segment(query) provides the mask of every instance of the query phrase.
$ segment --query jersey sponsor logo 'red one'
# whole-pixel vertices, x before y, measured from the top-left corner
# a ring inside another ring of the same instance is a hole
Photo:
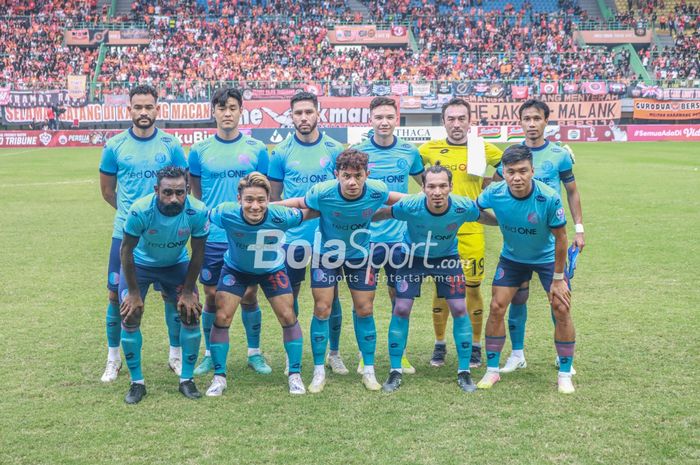
[[[241,178],[246,176],[250,172],[247,170],[225,170],[227,171],[215,172],[211,172],[210,177],[212,179],[227,178],[225,177],[234,178]]]
[[[324,174],[320,175],[313,174],[309,175],[300,175],[295,178],[293,178],[293,182],[302,184],[311,183],[319,183],[328,180],[328,174]]]
[[[527,217],[527,221],[531,224],[537,224],[539,220],[538,216],[536,212],[530,212]]]
[[[389,175],[381,177],[373,178],[374,179],[380,180],[386,183],[403,183],[405,180],[405,175]]]

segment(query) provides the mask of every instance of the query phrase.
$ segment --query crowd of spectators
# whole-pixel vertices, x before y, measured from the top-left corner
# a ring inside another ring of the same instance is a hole
[[[693,33],[695,34],[679,35],[675,36],[675,47],[659,50],[653,47],[649,50],[645,50],[640,53],[643,65],[650,71],[652,78],[659,80],[688,79],[700,79],[700,33]]]

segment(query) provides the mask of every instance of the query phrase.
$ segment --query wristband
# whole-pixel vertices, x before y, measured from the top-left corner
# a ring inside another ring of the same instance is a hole
[[[575,224],[575,231],[577,234],[580,233],[584,233],[584,228],[583,224]]]
[[[564,280],[564,273],[558,273],[554,272],[553,275],[553,280]]]

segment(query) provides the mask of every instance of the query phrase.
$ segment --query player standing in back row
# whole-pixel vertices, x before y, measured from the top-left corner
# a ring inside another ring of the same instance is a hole
[[[470,163],[470,156],[467,144],[471,113],[470,104],[461,98],[454,98],[442,106],[443,122],[448,138],[425,143],[419,149],[425,165],[434,165],[438,163],[452,171],[453,193],[475,200],[482,191],[484,177],[470,174],[467,170]],[[467,308],[473,328],[473,342],[470,366],[473,368],[481,365],[481,347],[480,343],[483,318],[483,300],[480,289],[484,274],[485,239],[482,225],[474,222],[468,222],[461,226],[458,233],[458,253],[463,261],[466,284]],[[446,351],[445,333],[449,311],[446,301],[435,296],[433,302],[433,320],[436,340],[433,356],[430,362],[432,366],[443,366]],[[485,164],[496,167],[500,162],[502,151],[493,144],[485,143]],[[472,160],[472,164],[480,160]]]
[[[285,139],[272,150],[268,175],[272,188],[271,201],[305,196],[312,186],[334,178],[335,157],[343,151],[343,145],[318,130],[319,113],[317,96],[311,93],[301,91],[290,100],[292,119],[295,130],[294,135]],[[318,219],[312,219],[297,227],[287,230],[285,236],[285,250],[287,258],[293,258],[295,263],[286,263],[293,291],[295,312],[298,316],[298,300],[301,284],[305,279],[306,269],[311,253],[309,245],[314,243],[314,236],[319,224]],[[330,350],[327,361],[334,373],[341,374],[348,373],[339,352],[339,345],[342,322],[342,311],[336,288],[330,319]]]
[[[254,171],[267,175],[268,163],[268,154],[266,146],[261,142],[243,134],[238,130],[243,102],[240,91],[232,88],[224,88],[217,91],[212,98],[212,113],[217,125],[217,134],[197,143],[192,146],[189,155],[190,177],[193,195],[204,202],[210,210],[224,202],[233,201],[237,198],[239,181]],[[200,275],[200,282],[204,285],[205,303],[202,320],[206,348],[205,357],[195,371],[195,375],[201,375],[213,369],[212,359],[210,353],[210,334],[216,315],[215,297],[221,270],[224,263],[224,254],[228,248],[226,232],[214,223],[206,244],[205,259]],[[258,373],[268,375],[271,371],[260,350],[260,337],[262,317],[257,298],[257,286],[251,286],[241,300],[241,318],[246,332],[248,351],[248,365]]]
[[[108,358],[101,382],[111,382],[116,380],[122,364],[119,350],[121,333],[118,297],[117,293],[120,277],[120,251],[123,235],[123,228],[129,208],[138,199],[153,192],[157,171],[167,166],[187,168],[184,152],[177,138],[158,129],[154,125],[160,109],[157,100],[157,92],[153,87],[146,85],[138,85],[130,90],[128,108],[133,124],[131,128],[113,137],[105,144],[99,169],[102,196],[107,203],[116,210],[108,266],[108,303],[106,319],[106,328],[108,347]],[[180,322],[176,307],[165,299],[165,316],[170,343],[169,366],[176,374],[181,375]]]

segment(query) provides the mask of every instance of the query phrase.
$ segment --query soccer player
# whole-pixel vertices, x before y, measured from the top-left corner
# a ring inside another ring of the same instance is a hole
[[[186,170],[173,166],[158,170],[155,192],[140,199],[133,203],[126,218],[120,253],[122,266],[119,284],[121,327],[121,342],[131,377],[131,385],[125,399],[125,403],[136,404],[147,394],[141,364],[142,337],[140,327],[141,320],[144,310],[144,300],[150,285],[158,283],[169,304],[178,308],[180,327],[179,337],[182,350],[182,371],[180,377],[179,391],[187,398],[194,399],[202,397],[193,381],[193,373],[201,338],[199,323],[201,308],[196,291],[196,278],[202,264],[206,239],[209,229],[206,206],[201,202],[187,195],[188,190]],[[191,236],[192,260],[188,260],[187,243]]]
[[[415,145],[394,136],[394,131],[398,123],[398,111],[395,99],[384,97],[376,97],[370,103],[370,119],[374,133],[370,138],[354,147],[369,156],[369,178],[383,181],[391,191],[408,194],[409,180],[411,176],[420,186],[422,182],[421,175],[424,169],[420,155]],[[380,222],[373,222],[371,226],[371,240],[372,262],[375,267],[383,265],[387,276],[387,284],[391,301],[394,302],[395,294],[394,278],[397,271],[390,264],[398,262],[390,259],[389,253],[400,254],[399,245],[402,241],[407,226],[404,222],[392,219]],[[404,354],[402,361],[403,373],[415,373],[415,369]],[[362,362],[357,371],[363,373]]]
[[[442,119],[447,135],[446,139],[426,142],[419,149],[425,165],[435,165],[438,161],[452,172],[455,194],[469,197],[474,201],[481,192],[484,181],[483,176],[468,174],[468,166],[484,160],[471,159],[467,144],[471,113],[469,103],[459,98],[455,98],[442,105]],[[484,275],[484,263],[485,245],[483,225],[473,222],[463,223],[458,233],[458,251],[463,263],[466,282],[467,310],[471,320],[473,331],[473,342],[470,366],[473,368],[481,366],[481,337],[483,318],[483,301],[480,288]],[[445,333],[449,311],[446,301],[435,296],[433,303],[433,321],[436,339],[434,351],[430,364],[437,367],[443,366],[446,352]],[[492,144],[485,143],[485,164],[495,166],[499,164],[502,151]]]
[[[376,287],[376,271],[370,263],[370,227],[372,216],[382,205],[395,203],[403,194],[390,192],[382,181],[368,179],[368,155],[355,149],[346,149],[336,159],[336,180],[325,181],[312,187],[304,197],[285,200],[282,204],[303,208],[310,208],[320,212],[320,243],[314,243],[314,254],[311,272],[311,286],[314,299],[314,315],[312,319],[310,333],[315,372],[308,392],[317,393],[322,391],[326,382],[324,362],[329,334],[329,320],[333,299],[338,282],[344,278],[349,288],[355,310],[354,329],[364,366],[362,382],[368,390],[380,390],[381,386],[376,380],[374,368],[374,358],[376,347],[376,329],[373,314],[373,304]]]
[[[139,85],[131,89],[128,109],[133,123],[131,128],[113,137],[105,144],[100,165],[100,185],[103,198],[111,206],[116,209],[108,266],[108,302],[106,320],[106,329],[108,345],[108,359],[101,381],[105,383],[115,381],[122,365],[119,351],[120,331],[119,303],[117,293],[120,276],[120,251],[124,223],[129,209],[136,200],[152,192],[157,171],[167,166],[188,167],[184,152],[177,138],[157,129],[154,125],[159,112],[156,89],[147,85]],[[164,299],[166,321],[170,343],[169,366],[176,374],[181,375],[181,350],[179,340],[180,323],[177,309],[168,300]]]
[[[534,99],[530,99],[523,103],[519,110],[520,124],[525,134],[525,141],[522,143],[530,148],[533,156],[535,179],[544,183],[553,189],[561,196],[561,184],[564,183],[571,215],[575,222],[575,232],[574,247],[583,250],[585,243],[584,231],[580,196],[573,172],[573,158],[567,149],[556,144],[551,143],[545,139],[544,135],[550,112],[548,105],[544,102]],[[512,300],[509,312],[508,323],[512,351],[501,371],[505,374],[527,366],[524,351],[525,328],[527,317],[527,301],[529,293],[529,282],[524,282]],[[502,177],[502,167],[499,167],[493,179],[499,181]],[[575,374],[573,367],[571,372]]]
[[[239,180],[254,171],[267,175],[268,163],[268,154],[266,146],[261,142],[241,133],[238,128],[241,116],[243,100],[239,90],[231,88],[221,88],[213,95],[211,103],[213,116],[216,122],[217,133],[205,140],[192,145],[189,154],[189,172],[193,195],[204,202],[210,210],[223,202],[236,200]],[[226,233],[216,225],[212,225],[205,250],[205,260],[200,275],[200,282],[204,285],[205,303],[202,321],[206,350],[204,358],[195,371],[195,375],[201,375],[213,369],[210,353],[210,332],[216,314],[215,297],[224,255],[228,247]],[[248,352],[248,365],[259,374],[268,374],[272,371],[260,351],[261,313],[256,296],[257,287],[252,285],[241,301],[241,315],[247,338]]]
[[[570,311],[571,297],[564,273],[567,255],[566,216],[559,195],[546,184],[533,179],[534,173],[531,149],[523,144],[507,148],[502,157],[503,173],[506,181],[490,185],[478,198],[477,203],[480,209],[492,209],[499,223],[504,242],[498,266],[493,281],[490,311],[486,326],[487,372],[478,384],[479,388],[488,389],[500,380],[499,367],[500,356],[505,340],[504,316],[507,308],[523,283],[530,282],[533,272],[537,272],[541,283],[547,293],[555,319],[555,345],[560,361],[558,388],[560,393],[573,393],[574,387],[570,377],[575,345],[575,331]]]
[[[311,93],[299,92],[291,100],[290,104],[295,133],[276,146],[272,151],[268,176],[271,182],[272,190],[271,199],[275,201],[304,196],[314,184],[333,179],[334,160],[343,150],[343,145],[318,130],[319,113],[317,96]],[[285,250],[290,251],[286,255],[290,260],[286,264],[293,290],[295,314],[298,313],[298,300],[301,284],[305,279],[306,269],[311,253],[310,246],[314,241],[314,235],[318,227],[318,220],[310,220],[298,227],[287,230],[285,237]],[[342,323],[342,308],[336,291],[333,301],[330,322],[330,350],[327,361],[333,372],[342,375],[349,373],[339,353],[339,346]]]
[[[408,223],[403,240],[407,249],[398,265],[395,286],[396,295],[389,330],[388,343],[391,368],[389,376],[383,387],[384,392],[394,392],[401,386],[403,371],[401,358],[405,349],[409,328],[409,319],[415,297],[420,297],[421,282],[425,278],[432,278],[436,281],[437,295],[446,300],[454,321],[453,331],[458,357],[457,383],[464,392],[472,392],[477,390],[470,373],[470,363],[472,339],[472,330],[465,303],[465,279],[460,258],[457,252],[457,232],[462,223],[477,221],[483,224],[497,225],[495,218],[488,212],[480,213],[474,202],[467,197],[452,195],[452,173],[440,165],[432,165],[423,174],[422,193],[404,197],[390,208],[384,208],[375,215],[375,219],[393,218]]]
[[[226,231],[228,245],[216,292],[216,318],[210,333],[210,348],[214,369],[214,378],[206,393],[207,396],[220,396],[227,387],[226,364],[229,347],[229,327],[236,310],[247,290],[259,284],[283,328],[283,339],[289,365],[288,385],[290,394],[302,394],[306,392],[300,373],[303,347],[302,333],[293,308],[292,288],[286,271],[283,257],[278,257],[281,252],[281,239],[284,231],[300,225],[304,219],[317,217],[319,213],[276,205],[269,205],[271,188],[266,176],[255,171],[240,180],[238,188],[238,202],[224,202],[210,212],[211,222]],[[266,256],[265,251],[274,252],[275,259]]]

